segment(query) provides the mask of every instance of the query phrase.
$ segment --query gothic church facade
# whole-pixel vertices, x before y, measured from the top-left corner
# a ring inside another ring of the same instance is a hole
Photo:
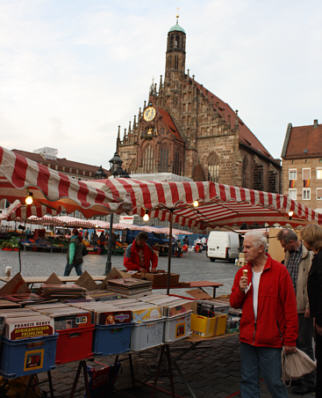
[[[281,169],[279,160],[273,158],[265,148],[239,117],[237,111],[233,111],[230,106],[200,84],[185,71],[186,55],[186,33],[178,22],[169,30],[167,40],[166,63],[164,80],[160,75],[160,83],[151,86],[148,102],[144,104],[144,108],[139,110],[138,115],[124,132],[122,138],[119,126],[116,148],[123,162],[123,168],[130,173],[159,173],[166,172],[188,177],[196,181],[210,180],[226,184],[273,192],[280,192]]]

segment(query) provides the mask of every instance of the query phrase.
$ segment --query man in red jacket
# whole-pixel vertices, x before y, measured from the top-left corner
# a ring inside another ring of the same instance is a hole
[[[152,273],[156,270],[158,262],[158,256],[154,252],[150,245],[147,244],[148,236],[146,232],[140,232],[136,237],[134,241],[127,248],[124,257],[124,266],[129,270],[136,270],[142,272],[150,272],[150,267],[152,264]]]
[[[260,398],[259,381],[259,376],[262,375],[272,396],[276,398],[288,398],[287,390],[281,379],[281,350],[283,346],[287,354],[295,351],[298,328],[296,298],[292,282],[286,267],[274,260],[266,253],[267,239],[263,234],[257,231],[251,231],[245,234],[244,243],[244,251],[247,264],[236,273],[230,299],[231,306],[235,308],[242,308],[242,314],[240,325],[241,386],[241,398]]]

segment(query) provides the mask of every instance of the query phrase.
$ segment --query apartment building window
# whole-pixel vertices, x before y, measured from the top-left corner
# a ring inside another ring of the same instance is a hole
[[[309,188],[303,188],[302,191],[302,199],[305,200],[311,200],[311,189]]]
[[[288,195],[290,199],[297,200],[297,189],[289,189],[288,191]]]
[[[297,179],[297,169],[289,169],[288,172],[289,188],[294,188],[295,186],[295,182]]]
[[[302,169],[302,173],[303,187],[305,188],[310,186],[311,174],[311,169],[309,168],[304,168]]]
[[[318,200],[322,200],[322,188],[317,188],[316,191],[316,199]]]
[[[317,168],[316,171],[316,178],[318,179],[322,179],[322,168]]]
[[[288,172],[289,180],[296,180],[297,178],[297,169],[289,169]]]

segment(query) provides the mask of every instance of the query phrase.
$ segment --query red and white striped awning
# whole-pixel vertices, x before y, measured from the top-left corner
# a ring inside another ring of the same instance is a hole
[[[288,224],[295,226],[312,222],[322,224],[322,215],[283,195],[259,191],[209,182],[171,182],[141,181],[129,178],[110,179],[102,180],[78,181],[62,173],[57,172],[5,149],[0,147],[0,199],[5,198],[12,202],[17,199],[22,202],[29,191],[33,192],[35,203],[55,209],[63,207],[69,212],[79,210],[87,217],[113,212],[120,214],[125,212],[142,216],[148,211],[151,218],[157,218],[164,221],[172,219],[174,223],[188,227],[193,230],[249,224]],[[200,202],[198,207],[193,206],[194,201]],[[290,210],[294,214],[289,217]]]
[[[7,208],[2,211],[0,215],[0,221],[3,220],[9,221],[14,220],[18,220],[23,221],[27,219],[32,216],[38,217],[38,218],[42,217],[47,214],[57,215],[59,211],[51,208],[49,208],[43,205],[32,205],[28,206],[24,205],[18,200],[16,200]]]
[[[77,180],[63,173],[54,171],[48,167],[26,158],[0,146],[0,199],[6,199],[11,203],[18,199],[22,204],[29,192],[32,192],[35,206],[43,205],[56,210],[63,208],[69,213],[79,209],[87,218],[99,214],[106,214],[111,212],[120,213],[124,211],[129,204],[129,199],[125,204],[121,198],[115,196],[109,191],[108,187],[101,184],[101,182]]]
[[[163,221],[170,220],[172,214],[174,223],[194,229],[201,230],[212,228],[247,224],[290,225],[295,226],[312,222],[322,224],[322,215],[284,195],[276,194],[220,184],[212,182],[170,182],[140,181],[132,179],[107,179],[100,182],[106,185],[113,195],[121,200],[129,195],[132,203],[132,214],[138,214],[142,216],[148,211],[151,218],[157,218]],[[192,206],[195,201],[200,202],[198,207]]]

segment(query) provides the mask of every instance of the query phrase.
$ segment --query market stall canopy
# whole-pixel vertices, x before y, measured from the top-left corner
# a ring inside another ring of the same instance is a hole
[[[171,220],[175,223],[193,230],[203,231],[207,228],[213,229],[217,227],[238,226],[245,224],[250,225],[262,224],[273,225],[277,224],[282,225],[288,224],[292,226],[302,225],[312,222],[322,224],[322,215],[284,195],[225,185],[208,181],[202,182],[170,182],[140,181],[133,179],[120,179],[113,179],[101,180],[101,184],[107,186],[114,196],[122,200],[130,194],[132,205],[131,214],[138,214],[142,216],[147,213],[153,218],[157,218],[163,221]]]
[[[43,205],[23,205],[19,200],[15,200],[9,207],[1,211],[0,216],[0,221],[4,220],[9,221],[14,220],[25,221],[28,217],[34,216],[40,218],[47,214],[51,214],[54,215],[58,214],[60,209],[53,209]]]
[[[42,216],[33,215],[26,219],[22,218],[24,220],[29,223],[50,226],[65,227],[72,228],[70,227],[93,229],[93,228],[100,229],[109,229],[110,225],[109,221],[90,219],[84,219],[68,216],[52,216],[47,214]],[[140,231],[151,232],[158,234],[169,234],[169,227],[156,227],[148,225],[141,225],[122,223],[113,223],[113,230],[123,230],[127,229]],[[172,234],[175,235],[184,234],[189,235],[191,232],[172,228]],[[3,214],[0,214],[0,220],[3,219],[9,220],[8,219],[6,210]],[[16,201],[15,206],[11,205],[12,211],[15,209],[13,208],[22,206],[20,202]],[[21,213],[15,212],[13,219],[21,219],[20,214]],[[48,213],[52,214],[53,210],[49,209]],[[27,206],[31,208],[36,206]],[[44,211],[46,211],[46,207],[44,206]]]
[[[89,181],[79,180],[60,172],[51,169],[46,166],[26,158],[0,146],[0,199],[6,199],[11,203],[18,199],[23,204],[29,192],[33,197],[34,205],[43,205],[54,210],[63,208],[69,213],[78,210],[82,212],[85,217],[91,217],[95,215],[112,213],[122,213],[126,212],[131,204],[126,195],[121,198],[113,194],[106,185],[94,180]]]
[[[55,209],[65,208],[68,213],[79,210],[87,217],[113,212],[118,213],[138,214],[142,216],[148,212],[151,218],[157,218],[163,221],[169,221],[196,231],[203,231],[207,228],[212,229],[219,227],[236,226],[246,224],[290,225],[295,226],[312,222],[322,224],[322,215],[291,199],[287,196],[215,183],[207,181],[199,182],[171,182],[141,181],[130,178],[113,178],[102,180],[78,180],[33,161],[6,149],[0,147],[0,199],[5,198],[12,202],[18,198],[22,204],[28,192],[32,193],[36,204],[43,205]],[[196,207],[192,206],[195,201],[200,204]],[[292,216],[288,215],[292,211]]]

